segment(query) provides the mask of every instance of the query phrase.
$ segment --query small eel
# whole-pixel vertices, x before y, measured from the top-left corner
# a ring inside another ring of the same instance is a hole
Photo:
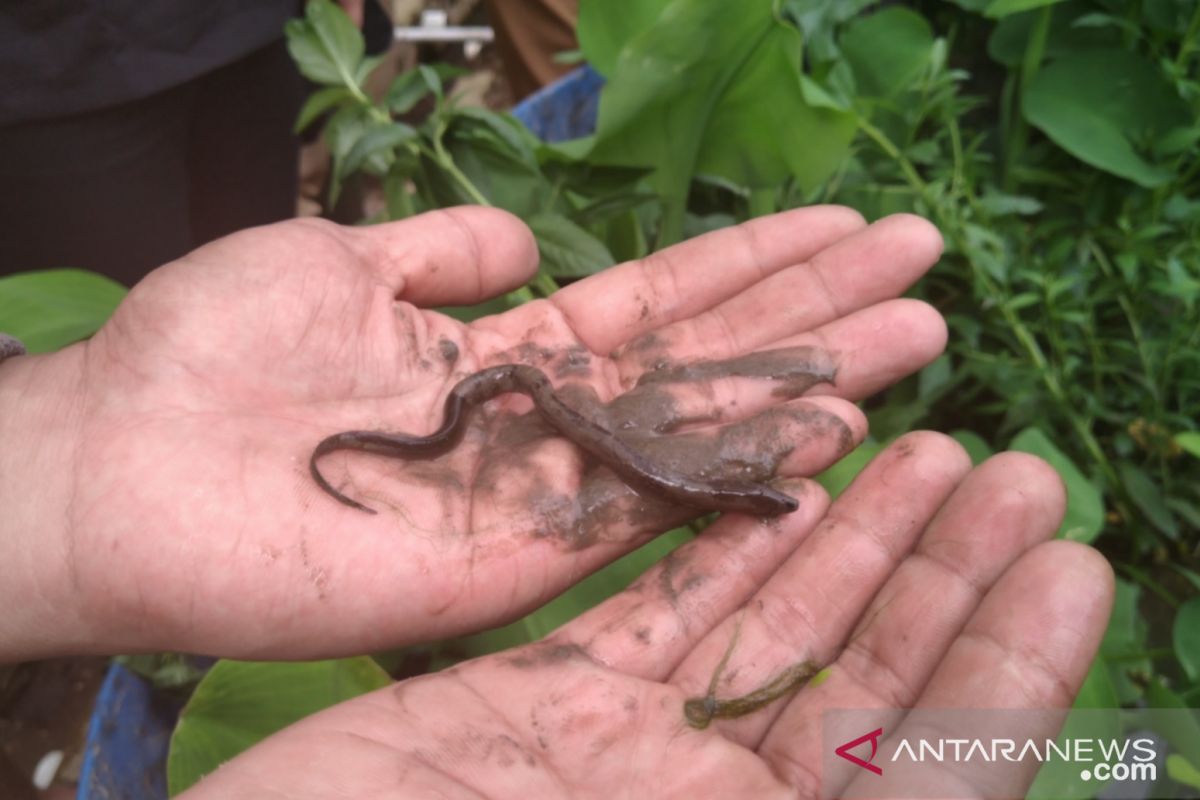
[[[753,713],[780,698],[798,689],[819,673],[819,669],[813,662],[807,660],[791,665],[762,686],[740,697],[721,700],[716,699],[717,687],[740,637],[744,617],[744,613],[738,617],[729,643],[711,678],[706,696],[687,699],[682,707],[686,722],[692,727],[699,730],[706,729],[714,718],[733,719]]]
[[[347,506],[370,513],[375,511],[341,493],[328,482],[318,469],[318,459],[337,450],[354,450],[403,459],[433,459],[451,450],[462,440],[470,408],[502,394],[516,392],[529,396],[544,419],[560,434],[607,466],[629,485],[679,505],[703,511],[730,511],[769,517],[796,511],[798,500],[765,484],[746,480],[699,480],[658,466],[607,429],[570,407],[556,394],[549,379],[541,370],[527,365],[507,364],[486,368],[467,377],[454,386],[445,400],[442,425],[428,436],[372,431],[347,431],[327,437],[314,448],[310,461],[310,471],[317,484],[327,493]]]

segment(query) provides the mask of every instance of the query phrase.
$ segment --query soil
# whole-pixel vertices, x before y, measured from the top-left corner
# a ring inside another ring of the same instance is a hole
[[[0,797],[21,800],[74,798],[87,727],[93,704],[109,660],[100,656],[56,659],[0,666]],[[48,790],[40,793],[33,788],[32,777],[36,765],[48,752],[62,750],[65,756],[54,782]]]

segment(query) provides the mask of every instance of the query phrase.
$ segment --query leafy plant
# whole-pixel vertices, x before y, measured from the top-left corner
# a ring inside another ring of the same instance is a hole
[[[354,174],[380,181],[392,219],[464,201],[505,207],[528,221],[538,240],[543,265],[531,285],[483,308],[451,310],[465,319],[550,293],[564,282],[698,233],[767,212],[818,201],[844,202],[872,217],[908,210],[932,219],[945,234],[946,257],[914,293],[938,306],[949,322],[952,342],[947,355],[868,405],[874,438],[820,478],[835,493],[891,438],[918,425],[952,431],[976,461],[1009,447],[1038,454],[1056,467],[1068,487],[1068,511],[1060,535],[1096,544],[1121,574],[1112,622],[1077,705],[1086,709],[1141,704],[1171,709],[1200,706],[1200,429],[1200,5],[1186,0],[917,0],[905,6],[819,0],[581,0],[579,37],[584,57],[606,77],[594,135],[559,144],[542,143],[509,115],[463,106],[448,86],[455,71],[424,65],[397,78],[381,98],[363,88],[377,61],[364,58],[359,34],[328,0],[314,0],[288,31],[289,48],[304,74],[321,86],[300,114],[299,128],[323,119],[334,160],[333,191]],[[121,295],[74,272],[0,279],[0,326],[47,350],[92,332]],[[439,645],[432,666],[537,638],[624,585],[692,532],[682,529],[613,565],[545,608],[508,628]],[[1172,780],[1200,786],[1200,730],[1159,730],[1177,749],[1167,766]],[[1071,776],[1047,775],[1040,786],[1068,790]],[[46,297],[66,297],[60,319]],[[211,735],[252,740],[214,726]]]
[[[872,217],[909,210],[935,220],[947,242],[946,257],[916,292],[942,309],[952,329],[950,353],[869,406],[874,440],[822,478],[832,491],[840,490],[881,443],[919,424],[954,431],[976,459],[1006,447],[1034,452],[1055,466],[1068,486],[1068,511],[1060,535],[1098,544],[1127,578],[1115,622],[1128,651],[1112,659],[1109,645],[1092,681],[1114,684],[1121,703],[1165,697],[1166,685],[1179,684],[1185,698],[1198,696],[1194,621],[1200,507],[1200,193],[1200,6],[1178,0],[962,0],[869,10],[866,0],[715,3],[702,0],[581,0],[579,38],[585,58],[606,77],[594,136],[552,147],[530,141],[477,147],[506,164],[521,162],[527,173],[469,177],[486,199],[534,219],[547,208],[531,208],[521,181],[539,183],[552,165],[580,176],[590,169],[645,168],[623,183],[622,234],[579,218],[579,205],[552,208],[622,258],[761,213],[819,200],[847,203]],[[476,143],[459,138],[450,160],[479,169],[488,159],[468,152]],[[551,195],[557,201],[590,185],[594,202],[605,205],[604,190],[585,180]],[[430,121],[453,114],[439,97]],[[445,198],[417,188],[427,202]]]

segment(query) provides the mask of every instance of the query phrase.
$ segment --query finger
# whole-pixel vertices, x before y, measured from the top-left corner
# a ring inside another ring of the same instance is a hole
[[[766,276],[806,260],[843,237],[865,226],[860,214],[844,207],[815,206],[767,216],[702,236],[606,271],[558,291],[551,299],[577,335],[592,352],[606,354],[622,344],[659,327],[695,315],[757,283]]]
[[[798,512],[774,519],[760,519],[738,514],[724,515],[695,539],[677,548],[621,593],[569,623],[550,637],[551,642],[580,644],[599,661],[621,673],[659,681],[665,679],[687,653],[716,625],[748,599],[813,529],[830,504],[828,496],[815,481],[789,480],[778,487],[801,500]]]
[[[1098,645],[1112,608],[1113,578],[1109,563],[1093,549],[1070,541],[1050,541],[1030,550],[1004,573],[954,643],[918,701],[917,706],[946,707],[969,700],[974,708],[1064,708],[1071,705]]]
[[[465,206],[429,212],[403,221],[338,229],[342,237],[357,253],[361,261],[392,289],[396,298],[421,306],[474,304],[518,287],[528,281],[536,271],[538,260],[536,244],[529,230],[517,217],[498,209],[473,206]]]
[[[911,215],[893,215],[836,241],[807,260],[777,271],[720,304],[689,317],[681,315],[673,324],[657,328],[628,344],[619,357],[626,370],[643,370],[665,358],[677,361],[694,357],[697,349],[710,358],[723,358],[760,349],[771,343],[817,327],[884,300],[897,297],[933,265],[943,249],[940,234],[926,221]]]
[[[806,690],[782,710],[759,749],[766,759],[784,766],[819,763],[822,716],[826,709],[911,708],[942,658],[988,591],[1008,566],[1032,547],[1054,535],[1064,512],[1065,496],[1061,481],[1052,468],[1037,458],[1016,452],[997,455],[970,473],[938,513],[912,555],[903,562],[870,604],[824,682]],[[804,737],[815,733],[817,740],[806,741]]]
[[[810,394],[831,394],[852,400],[867,397],[928,364],[944,351],[947,339],[946,322],[934,308],[920,301],[899,299],[883,302],[833,321],[812,331],[769,343],[768,349],[723,362],[728,373],[736,374],[738,366],[750,359],[755,364],[771,363],[782,373],[787,365],[794,373],[805,368],[821,379],[812,381],[804,390]],[[638,363],[621,382],[663,382],[659,375],[671,376],[674,370],[668,366],[646,373]],[[705,359],[706,349],[698,343],[695,349],[672,352],[671,359],[688,364]],[[758,386],[766,392],[778,392],[778,386],[760,379]],[[732,413],[747,397],[738,395],[724,411]],[[686,368],[688,374],[696,374],[696,368]]]
[[[1064,716],[1048,712],[1069,709],[1081,687],[1104,632],[1111,609],[1114,579],[1108,562],[1091,548],[1065,540],[1042,544],[1025,554],[1003,574],[952,646],[917,702],[918,714],[909,717],[895,735],[913,739],[929,734],[925,726],[938,720],[922,710],[965,708],[980,709],[1029,709],[1031,713],[1014,717],[1012,711],[995,719],[976,714],[973,730],[957,733],[978,735],[981,726],[1041,742],[1056,737]],[[953,788],[955,796],[1020,796],[1033,774],[1006,762],[957,764],[950,760],[920,772],[923,790],[932,782]],[[869,796],[879,796],[880,784],[872,783]]]
[[[737,616],[729,618],[691,652],[669,680],[694,697],[735,698],[750,694],[793,666],[808,662],[819,665],[830,662],[875,594],[904,559],[931,518],[970,469],[969,458],[953,440],[936,434],[920,433],[905,436],[873,460],[832,507],[823,522]],[[771,706],[740,721],[720,724],[744,742],[754,742],[779,710]],[[710,693],[716,667],[729,651],[729,657],[721,678]],[[736,632],[736,647],[730,650]]]

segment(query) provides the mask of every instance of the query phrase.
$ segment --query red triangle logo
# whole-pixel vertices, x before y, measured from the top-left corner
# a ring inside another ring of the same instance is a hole
[[[872,763],[878,751],[878,741],[883,732],[883,728],[879,728],[844,744],[835,750],[835,754],[846,760],[877,775],[882,775],[882,769]],[[871,745],[871,755],[865,761],[849,751],[868,741]]]

